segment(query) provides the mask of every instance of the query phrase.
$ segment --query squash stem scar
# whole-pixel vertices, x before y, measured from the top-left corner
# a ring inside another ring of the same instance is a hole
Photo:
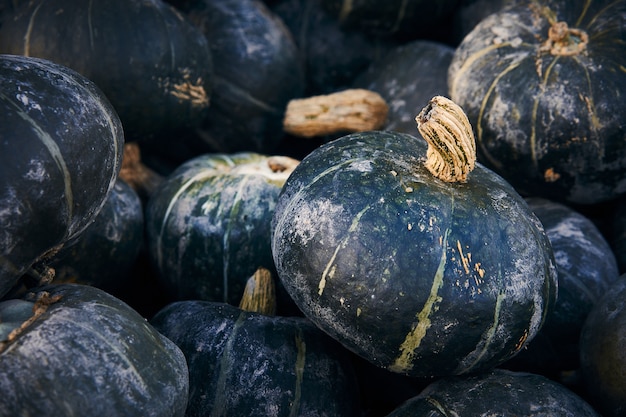
[[[438,267],[434,277],[429,296],[421,311],[417,315],[418,322],[407,335],[404,341],[400,346],[400,354],[389,368],[389,370],[402,373],[410,369],[414,358],[416,349],[420,346],[421,342],[431,325],[430,315],[434,308],[436,303],[441,302],[441,297],[437,294],[443,283],[444,274],[447,257],[447,241],[450,229],[447,229],[444,234],[442,242],[442,253]]]

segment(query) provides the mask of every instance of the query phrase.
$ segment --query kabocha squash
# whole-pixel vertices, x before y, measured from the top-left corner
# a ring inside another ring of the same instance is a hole
[[[541,224],[523,199],[502,178],[477,163],[472,171],[473,136],[466,117],[458,106],[444,97],[434,97],[418,116],[420,130],[429,144],[413,136],[395,132],[367,132],[348,135],[320,147],[304,158],[285,183],[274,212],[272,250],[279,278],[301,311],[321,328],[352,350],[380,367],[412,376],[435,376],[473,372],[493,367],[514,355],[530,341],[539,330],[556,293],[556,275],[552,250]]]
[[[606,417],[619,417],[625,415],[626,411],[626,275],[623,274],[613,283],[605,294],[595,305],[587,317],[582,329],[580,339],[580,358],[583,381],[590,402]]]
[[[269,156],[253,153],[209,154],[198,156],[183,164],[167,177],[154,192],[148,202],[146,212],[146,229],[149,255],[162,281],[174,300],[193,299],[226,302],[237,305],[241,297],[247,279],[259,266],[274,270],[270,246],[270,229],[273,212],[278,196],[284,182],[297,163],[294,159],[278,156]]]
[[[121,162],[124,138],[121,123],[115,111],[104,95],[93,83],[69,68],[45,60],[11,55],[0,55],[0,79],[12,81],[0,83],[0,208],[0,296],[5,294],[33,264],[81,233],[98,214],[115,182]]]
[[[300,56],[304,64],[304,71],[306,83],[305,96],[312,96],[332,93],[350,86],[353,79],[361,72],[367,68],[372,61],[385,55],[388,49],[398,45],[397,41],[371,36],[360,30],[354,30],[342,28],[337,18],[323,9],[321,0],[281,0],[270,3],[270,7],[285,23],[293,35]]]
[[[178,347],[148,324],[144,318],[120,300],[95,287],[75,284],[63,284],[39,288],[22,299],[0,302],[0,314],[4,319],[7,303],[11,313],[9,317],[18,320],[20,326],[0,340],[0,389],[2,393],[1,417],[13,417],[17,415],[119,417],[153,416],[166,417],[184,416],[188,397],[189,377],[184,355]]]
[[[291,34],[280,19],[260,0],[199,0],[182,9],[185,13],[210,41],[210,50],[213,58],[215,79],[210,111],[197,131],[197,136],[187,139],[204,152],[221,152],[228,153],[245,151],[265,153],[273,153],[282,135],[282,117],[288,101],[301,95],[304,89],[304,78],[298,51]]]
[[[349,352],[305,318],[264,315],[256,311],[217,302],[186,300],[167,305],[154,316],[151,322],[159,331],[179,346],[186,357],[190,374],[190,395],[186,416],[220,415],[237,416],[359,416],[358,387]],[[265,279],[254,280],[254,286],[262,293],[272,286],[272,277],[266,275]],[[254,305],[264,309],[276,301],[270,297],[260,303],[247,299],[247,295],[242,300],[242,305]]]
[[[82,232],[80,236],[59,250],[46,264],[55,270],[54,283],[80,283],[95,286],[119,297],[132,278],[130,273],[144,242],[144,227],[143,206],[136,192],[122,180],[118,179],[110,192],[104,205],[92,223]]]
[[[490,372],[475,376],[444,378],[434,382],[417,396],[409,400],[390,413],[387,417],[429,417],[462,416],[502,416],[535,417],[547,416],[558,417],[601,417],[594,408],[581,397],[558,383],[540,375],[496,369]]]
[[[440,31],[454,10],[459,0],[440,0],[436,2],[420,0],[407,1],[396,0],[321,0],[324,8],[330,13],[345,27],[357,29],[376,36],[394,36],[404,39],[441,35]]]
[[[208,111],[212,86],[212,62],[207,40],[181,13],[161,0],[104,0],[87,2],[83,0],[40,0],[23,2],[6,19],[0,30],[0,52],[45,58],[72,68],[97,84],[107,96],[120,116],[128,140],[164,135],[168,132],[198,126]]]
[[[606,239],[591,220],[565,205],[541,198],[528,198],[529,206],[543,224],[554,252],[558,279],[558,299],[553,309],[549,313],[539,335],[545,339],[542,344],[535,345],[537,338],[519,355],[512,359],[517,369],[551,374],[560,371],[571,371],[579,368],[579,339],[581,330],[587,316],[596,303],[619,277],[619,271],[616,259]],[[528,365],[527,358],[543,359],[536,370]]]
[[[569,203],[592,204],[610,200],[626,192],[626,100],[626,58],[623,29],[626,24],[626,1],[599,0],[580,2],[552,0],[548,1],[518,1],[516,6],[491,15],[483,20],[467,35],[456,50],[450,67],[448,84],[450,97],[465,109],[476,133],[478,160],[502,175],[521,193]]]

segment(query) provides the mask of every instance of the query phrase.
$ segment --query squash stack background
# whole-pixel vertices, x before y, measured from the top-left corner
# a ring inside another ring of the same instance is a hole
[[[0,390],[0,416],[30,415],[151,416],[351,416],[537,415],[537,408],[556,416],[626,416],[626,41],[626,0],[350,0],[0,0]],[[434,95],[450,98],[465,111],[476,140],[477,169],[451,191],[440,180],[425,180],[426,143],[414,120]],[[489,314],[477,313],[487,301],[487,282],[507,283],[512,270],[529,272],[522,283],[499,291]],[[330,118],[335,128],[304,138],[282,124],[294,113],[311,126]],[[389,361],[403,351],[396,340],[423,333],[425,351],[411,350],[409,368]],[[430,181],[436,183],[425,207],[399,195],[422,196]],[[530,224],[540,243],[527,246],[520,224]],[[496,178],[468,197],[473,178]],[[347,120],[382,121],[358,132]],[[513,267],[505,266],[523,250],[536,254]],[[467,294],[448,305],[448,290],[464,287]],[[481,341],[452,341],[458,328]],[[521,287],[534,304],[515,298]],[[444,253],[434,267],[428,255]],[[512,197],[505,207],[500,186]],[[441,241],[427,234],[442,229]],[[467,283],[450,278],[466,273]]]

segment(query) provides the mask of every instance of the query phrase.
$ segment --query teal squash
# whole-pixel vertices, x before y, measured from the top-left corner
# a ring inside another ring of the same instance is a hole
[[[541,224],[523,199],[498,175],[478,164],[473,169],[471,128],[462,110],[448,99],[436,96],[418,116],[421,131],[430,146],[421,139],[402,133],[373,131],[348,135],[322,146],[305,157],[285,183],[274,214],[272,250],[279,278],[302,312],[320,327],[350,349],[378,366],[403,374],[426,377],[475,372],[496,366],[519,352],[538,332],[550,307],[554,303],[557,285],[552,249]],[[450,154],[439,154],[432,144],[453,149]],[[439,165],[446,158],[459,164]]]
[[[12,81],[0,83],[0,208],[0,296],[6,294],[35,263],[48,257],[68,241],[76,237],[90,224],[101,209],[115,183],[121,164],[124,139],[122,126],[116,112],[102,92],[94,83],[70,69],[47,60],[11,55],[0,55],[0,79]]]
[[[162,283],[174,300],[193,299],[226,302],[236,305],[241,297],[247,279],[259,266],[274,270],[270,246],[270,229],[273,212],[281,188],[297,161],[287,157],[265,155],[253,153],[237,153],[233,154],[209,154],[201,155],[186,162],[165,178],[148,200],[146,211],[146,231],[148,239],[148,252]]]
[[[626,192],[626,70],[626,54],[624,50],[626,15],[626,1],[597,0],[581,2],[521,0],[483,20],[466,36],[456,50],[448,72],[449,96],[465,109],[476,133],[478,160],[504,177],[522,194],[543,197],[562,202],[581,204],[593,204],[611,200]]]
[[[0,330],[0,389],[2,393],[1,417],[13,417],[19,415],[117,417],[153,416],[158,417],[183,417],[187,403],[189,383],[188,370],[183,353],[176,345],[158,332],[147,321],[128,305],[96,287],[74,284],[42,286],[20,299],[13,299],[0,302],[0,318],[19,326],[9,335]]]

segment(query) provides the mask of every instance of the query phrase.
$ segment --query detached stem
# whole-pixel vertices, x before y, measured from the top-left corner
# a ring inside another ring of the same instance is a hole
[[[473,131],[470,123],[462,108],[449,99],[442,96],[434,96],[415,119],[419,131],[428,144],[427,155],[425,166],[435,177],[447,182],[465,182],[469,173],[474,169],[476,158],[476,146]]]

